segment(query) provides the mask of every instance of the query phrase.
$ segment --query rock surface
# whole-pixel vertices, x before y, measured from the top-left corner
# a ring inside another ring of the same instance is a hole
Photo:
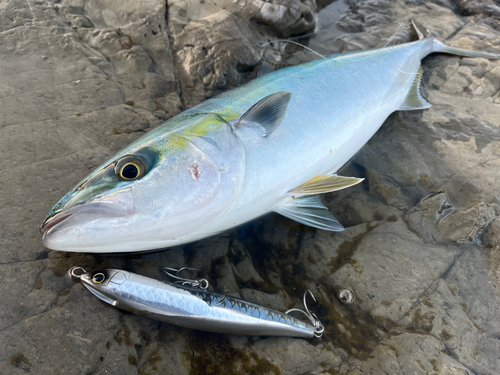
[[[316,34],[300,41],[322,54],[374,48],[415,39],[406,19],[413,15],[452,46],[500,53],[499,7],[495,1],[427,1],[354,0],[318,1],[321,11],[316,14],[314,1],[207,0],[129,1],[63,0],[59,2],[7,0],[0,3],[0,155],[2,162],[0,184],[0,367],[5,374],[76,374],[217,374],[221,373],[262,374],[497,374],[500,367],[500,193],[500,62],[436,55],[424,59],[424,94],[434,106],[426,111],[396,112],[344,169],[341,174],[366,177],[364,184],[323,197],[347,231],[335,234],[308,228],[274,214],[219,236],[180,248],[142,255],[108,256],[51,252],[42,247],[38,226],[54,203],[87,174],[115,152],[161,122],[214,95],[254,78],[265,56],[289,65],[316,57],[298,46],[269,42],[318,29]],[[118,267],[161,279],[158,265],[199,267],[213,289],[282,310],[300,305],[304,290],[311,289],[319,302],[310,304],[327,329],[322,339],[310,340],[216,335],[173,326],[111,308],[68,279],[66,273],[74,264],[85,268]],[[343,304],[336,298],[339,288],[352,288],[357,299],[351,304]]]

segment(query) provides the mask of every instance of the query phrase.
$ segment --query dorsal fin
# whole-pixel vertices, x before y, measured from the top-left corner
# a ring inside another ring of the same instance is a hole
[[[407,93],[404,101],[397,110],[412,110],[425,109],[431,107],[431,104],[426,101],[420,94],[420,84],[422,76],[422,67],[420,66],[418,71],[414,78],[410,88]]]
[[[304,196],[292,199],[285,204],[275,209],[276,212],[288,218],[303,224],[320,229],[331,231],[342,231],[345,229],[330,212],[317,195]]]
[[[234,126],[235,130],[242,127],[249,127],[257,130],[262,137],[266,137],[273,133],[275,129],[279,126],[286,112],[286,110],[292,94],[286,91],[282,91],[270,95],[262,99],[252,106],[248,111],[243,114],[238,122]]]
[[[420,24],[416,19],[412,18],[410,20],[414,29],[418,36],[420,41],[421,40],[424,39],[432,35],[430,33],[422,24]]]
[[[289,192],[289,194],[317,194],[331,192],[343,189],[357,184],[363,181],[365,179],[363,178],[346,177],[335,175],[319,175]]]

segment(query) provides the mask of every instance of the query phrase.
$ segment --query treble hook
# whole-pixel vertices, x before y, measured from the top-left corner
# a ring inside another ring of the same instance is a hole
[[[196,279],[189,279],[183,278],[178,276],[180,272],[185,270],[194,271],[198,271],[198,269],[190,267],[183,267],[179,269],[172,268],[168,267],[163,267],[162,269],[165,274],[172,278],[177,279],[176,283],[181,283],[181,285],[188,285],[202,289],[206,290],[208,288],[209,284],[208,280],[204,279],[194,280]],[[170,273],[169,271],[175,272],[175,275]]]
[[[297,308],[293,308],[285,312],[287,314],[294,311],[300,312],[306,315],[307,317],[311,322],[314,328],[314,336],[319,338],[320,337],[321,337],[325,329],[323,325],[316,315],[315,314],[310,312],[307,306],[307,303],[306,298],[308,293],[310,294],[314,301],[315,302],[317,301],[316,300],[313,294],[310,290],[306,290],[304,294],[303,301],[304,307],[306,311]]]

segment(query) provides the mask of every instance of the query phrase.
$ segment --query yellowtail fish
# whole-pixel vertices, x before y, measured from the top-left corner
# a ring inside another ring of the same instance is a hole
[[[324,230],[339,231],[344,229],[318,198],[318,194],[335,191],[359,183],[363,179],[337,176],[336,172],[372,137],[391,113],[400,110],[421,110],[431,106],[420,96],[421,60],[432,52],[441,52],[465,56],[498,59],[500,55],[468,51],[448,46],[436,40],[422,25],[412,22],[421,40],[405,44],[378,49],[335,55],[273,72],[208,100],[174,117],[126,147],[89,175],[55,205],[41,225],[45,247],[56,250],[86,252],[134,252],[180,245],[211,236],[271,212],[276,212],[298,222]]]

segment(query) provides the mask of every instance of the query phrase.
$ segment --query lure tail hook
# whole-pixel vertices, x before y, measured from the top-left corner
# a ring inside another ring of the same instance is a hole
[[[177,280],[175,283],[181,283],[181,285],[187,285],[198,288],[206,290],[208,288],[209,284],[208,280],[204,279],[198,279],[200,280],[183,278],[179,276],[179,273],[183,271],[198,271],[198,269],[190,267],[182,267],[178,269],[169,267],[164,267],[160,269],[168,276]],[[169,272],[175,272],[175,275],[171,273]]]
[[[313,294],[310,290],[306,290],[304,294],[303,301],[305,311],[301,309],[295,308],[289,310],[285,312],[287,314],[294,311],[302,313],[306,315],[307,317],[311,322],[314,328],[314,336],[319,338],[320,337],[321,337],[324,330],[325,329],[323,325],[319,319],[316,315],[316,314],[310,312],[309,308],[308,308],[306,299],[308,294],[310,294],[315,303],[316,299]]]

